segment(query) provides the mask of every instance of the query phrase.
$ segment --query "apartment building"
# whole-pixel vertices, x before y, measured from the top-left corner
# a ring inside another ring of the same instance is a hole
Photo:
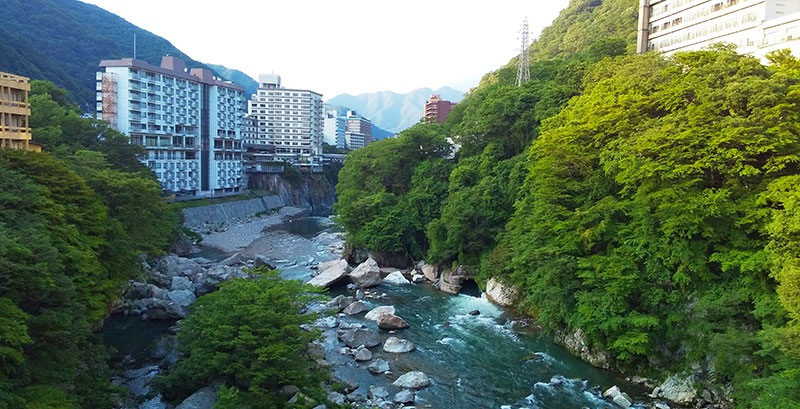
[[[351,150],[360,148],[366,146],[372,139],[372,124],[370,120],[363,118],[356,113],[358,112],[350,110],[346,114],[345,120],[346,124],[345,137],[346,147]]]
[[[431,96],[425,104],[423,117],[426,121],[433,122],[444,123],[451,110],[457,103],[441,99],[440,95],[434,95]]]
[[[97,75],[97,111],[99,117],[110,122],[111,126],[130,137],[130,143],[145,147],[146,157],[141,160],[155,172],[164,190],[183,196],[210,196],[241,191],[243,187],[243,149],[241,128],[246,106],[243,87],[214,77],[209,70],[197,68],[188,70],[183,60],[175,57],[165,56],[159,67],[138,59],[103,60]]]
[[[266,141],[266,144],[275,145],[275,159],[303,167],[317,168],[322,166],[323,123],[322,94],[303,89],[289,89],[281,86],[281,76],[273,74],[261,74],[259,78],[259,86],[258,93],[252,96],[248,103],[248,115],[255,119],[256,127],[255,141]]]
[[[22,149],[41,152],[41,145],[31,141],[31,133],[29,122],[31,112],[28,100],[30,86],[28,78],[0,71],[0,149],[6,148],[13,149]]]
[[[342,149],[346,147],[345,133],[346,131],[346,121],[344,117],[339,117],[337,110],[326,112],[323,120],[324,122],[323,132],[324,138],[324,142]]]
[[[722,42],[734,44],[740,53],[752,55],[763,60],[769,52],[786,48],[791,49],[794,55],[800,55],[800,0],[640,0],[637,47],[639,53],[654,50],[669,54],[678,51],[699,50],[715,43]]]

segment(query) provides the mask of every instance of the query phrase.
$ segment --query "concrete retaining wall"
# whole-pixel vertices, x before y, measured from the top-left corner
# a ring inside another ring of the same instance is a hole
[[[249,216],[260,212],[267,211],[284,206],[284,203],[280,196],[265,196],[265,197],[219,204],[193,208],[187,208],[182,210],[184,217],[184,224],[187,226],[196,226],[208,223],[220,223],[231,219]]]

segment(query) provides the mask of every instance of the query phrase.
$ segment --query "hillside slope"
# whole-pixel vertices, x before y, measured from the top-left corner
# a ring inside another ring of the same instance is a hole
[[[540,37],[533,42],[529,48],[531,62],[554,58],[567,58],[586,49],[599,39],[617,38],[625,42],[629,54],[635,52],[636,29],[638,17],[638,0],[570,0],[569,4],[549,26],[543,29]],[[479,87],[495,81],[511,84],[515,81],[517,70],[517,55],[507,65],[482,77]]]
[[[75,101],[85,109],[92,109],[95,102],[95,73],[101,59],[115,59],[132,56],[134,32],[137,40],[137,58],[159,65],[162,55],[178,56],[184,59],[189,67],[205,67],[200,63],[190,58],[165,39],[138,27],[118,16],[96,6],[73,0],[4,0],[2,24],[0,24],[0,70],[39,79],[49,80],[70,91]]]
[[[235,69],[228,68],[222,65],[210,64],[205,64],[211,69],[218,73],[221,76],[246,88],[246,96],[249,100],[250,95],[257,93],[258,85],[257,81],[243,72]]]
[[[334,97],[327,101],[328,104],[350,107],[365,117],[369,118],[379,127],[395,133],[406,129],[419,122],[423,114],[424,103],[433,94],[440,94],[443,99],[458,102],[463,98],[463,92],[449,87],[443,87],[437,90],[432,90],[428,88],[420,88],[404,94],[399,94],[389,91],[384,91],[357,95],[341,94]]]

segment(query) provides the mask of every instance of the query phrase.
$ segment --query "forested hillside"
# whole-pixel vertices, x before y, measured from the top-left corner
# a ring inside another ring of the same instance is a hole
[[[741,408],[800,408],[800,316],[798,311],[797,208],[800,150],[799,62],[789,55],[775,55],[775,65],[767,66],[724,47],[663,58],[654,54],[630,56],[635,15],[625,25],[593,23],[614,20],[612,13],[634,10],[635,0],[597,2],[574,1],[532,47],[531,81],[515,88],[513,68],[507,66],[490,75],[457,106],[444,125],[416,125],[394,140],[382,141],[347,155],[338,186],[337,217],[348,233],[349,245],[400,253],[447,267],[459,265],[476,273],[481,283],[493,278],[521,290],[516,306],[554,334],[578,334],[594,353],[609,357],[604,366],[661,380],[672,374],[689,374],[714,402],[731,399]],[[569,40],[578,37],[596,40],[590,44]]]
[[[75,101],[85,110],[93,110],[95,99],[95,76],[100,60],[133,57],[133,38],[135,33],[137,45],[137,58],[158,65],[165,54],[184,58],[190,67],[205,67],[202,63],[193,60],[176,48],[167,40],[140,28],[113,14],[98,7],[75,0],[4,0],[3,5],[3,22],[0,26],[0,70],[29,77],[35,80],[48,80],[69,91]]]
[[[110,303],[118,297],[123,285],[140,273],[139,254],[159,255],[165,251],[179,226],[179,216],[162,201],[160,186],[150,170],[139,164],[137,156],[143,154],[143,148],[129,145],[126,137],[93,120],[81,118],[65,91],[45,82],[34,81],[30,98],[34,140],[45,143],[49,154],[0,149],[0,280],[0,408],[109,408],[114,387],[109,383],[108,354],[98,336],[92,330],[107,313]]]

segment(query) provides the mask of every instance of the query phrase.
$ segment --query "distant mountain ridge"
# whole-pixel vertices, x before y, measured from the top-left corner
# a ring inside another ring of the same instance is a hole
[[[48,80],[68,90],[79,105],[90,112],[95,108],[95,74],[101,60],[133,57],[133,38],[136,34],[137,58],[159,66],[163,55],[177,56],[185,60],[188,68],[210,67],[189,57],[163,38],[136,26],[122,18],[99,7],[74,0],[2,0],[3,15],[0,27],[0,70],[37,79]],[[230,80],[225,74],[234,75],[239,71],[223,74],[211,68],[218,75]]]
[[[365,117],[370,119],[379,127],[394,133],[400,132],[419,122],[423,114],[424,104],[432,94],[439,94],[445,100],[459,102],[463,99],[464,92],[448,87],[443,87],[436,90],[428,88],[419,88],[404,94],[400,94],[390,91],[384,91],[373,93],[366,93],[358,95],[340,94],[326,101],[327,104],[349,107]]]

